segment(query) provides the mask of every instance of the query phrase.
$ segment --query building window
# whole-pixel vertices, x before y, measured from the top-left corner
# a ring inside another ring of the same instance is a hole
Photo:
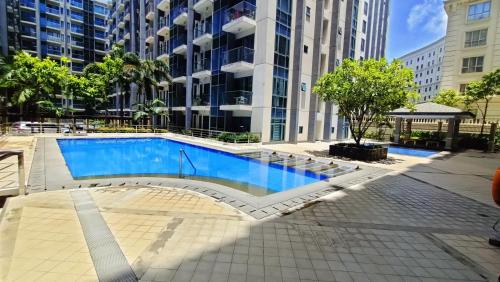
[[[468,21],[474,21],[488,18],[490,16],[491,8],[491,1],[488,1],[484,2],[470,5],[468,11]]]
[[[311,8],[308,6],[306,6],[306,20],[309,21],[310,21],[311,15]]]
[[[484,56],[479,56],[481,57],[474,57],[464,58],[463,60],[462,73],[467,73],[482,72],[483,68]]]
[[[466,32],[465,41],[465,48],[472,47],[481,46],[486,45],[487,33],[487,29],[481,29],[483,30],[478,30],[474,31]]]
[[[307,54],[308,52],[308,46],[306,45],[304,45],[304,53]]]
[[[307,84],[305,83],[301,83],[301,90],[302,92],[306,92],[307,90]]]
[[[361,49],[362,52],[365,51],[365,39],[361,39],[361,47],[360,45]]]
[[[366,33],[367,28],[367,24],[366,20],[363,20],[362,28],[362,32],[365,33]]]
[[[303,126],[299,126],[299,134],[302,134],[303,132]]]
[[[366,2],[364,2],[364,8],[363,12],[364,10],[364,15],[368,15],[368,3]]]

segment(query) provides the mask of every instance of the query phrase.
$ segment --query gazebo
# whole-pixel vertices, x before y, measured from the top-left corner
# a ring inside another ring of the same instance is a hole
[[[472,113],[456,108],[438,104],[431,102],[416,104],[415,109],[411,110],[408,108],[399,108],[388,114],[390,116],[396,118],[394,136],[394,143],[400,143],[401,126],[403,119],[406,120],[406,133],[410,135],[412,123],[414,119],[436,119],[447,120],[448,126],[447,135],[445,139],[445,150],[453,150],[457,148],[457,139],[461,120],[475,117]],[[441,127],[441,124],[437,125]]]

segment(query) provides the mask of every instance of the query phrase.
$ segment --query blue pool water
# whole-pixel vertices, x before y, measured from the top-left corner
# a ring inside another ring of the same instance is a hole
[[[127,176],[138,175],[168,175],[177,176],[179,169],[179,152],[182,147],[196,167],[196,176],[194,170],[185,158],[183,162],[183,174],[190,178],[199,178],[227,185],[254,194],[268,194],[287,190],[324,180],[326,176],[307,171],[302,171],[276,164],[261,162],[253,159],[203,147],[161,138],[108,138],[104,139],[58,139],[58,143],[67,165],[73,177],[77,179],[96,177]]]
[[[420,157],[424,157],[426,158],[438,153],[437,151],[433,151],[420,149],[414,149],[410,148],[396,147],[390,146],[388,149],[388,153],[412,156]]]

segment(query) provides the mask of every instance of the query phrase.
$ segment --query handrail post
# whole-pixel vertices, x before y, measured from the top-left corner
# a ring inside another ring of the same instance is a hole
[[[182,178],[182,163],[183,155],[182,157],[183,151],[182,147],[179,152],[179,178]]]
[[[20,152],[18,155],[18,171],[19,191],[19,195],[26,195],[25,175],[24,166],[24,152]]]

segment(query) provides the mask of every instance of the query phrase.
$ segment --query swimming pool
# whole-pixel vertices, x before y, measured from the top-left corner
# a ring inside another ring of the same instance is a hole
[[[183,149],[196,167],[196,172],[185,157],[182,163],[182,172],[187,178],[200,179],[222,184],[256,195],[264,195],[284,191],[325,180],[327,176],[309,171],[296,169],[278,164],[262,162],[248,157],[162,138],[110,138],[96,139],[58,139],[57,141],[68,168],[73,178],[80,179],[120,176],[164,176],[177,177],[179,172],[179,150]]]
[[[427,158],[438,153],[438,151],[425,150],[421,149],[417,149],[400,147],[389,146],[388,151],[388,153],[395,154],[412,156],[421,157]]]

